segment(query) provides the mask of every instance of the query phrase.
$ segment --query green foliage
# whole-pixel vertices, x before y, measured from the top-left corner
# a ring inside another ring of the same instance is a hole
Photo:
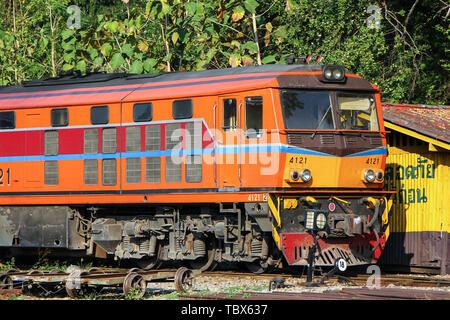
[[[121,1],[101,0],[97,1],[41,0],[7,0],[0,15],[0,84],[13,84],[21,81],[57,75],[60,71],[79,70],[83,73],[95,69],[112,72],[150,73],[164,71],[185,71],[256,65],[260,60],[262,64],[284,63],[288,54],[324,56],[324,63],[345,65],[346,69],[367,79],[382,89],[384,100],[407,103],[449,104],[450,34],[443,2],[424,0],[415,4],[401,1],[377,2],[370,0],[326,0],[322,1],[302,0],[265,1],[259,0],[139,0]],[[80,29],[72,29],[66,24],[70,16],[66,9],[73,3],[80,8],[81,20]],[[367,9],[374,4],[379,8],[380,28],[369,28],[374,12]]]

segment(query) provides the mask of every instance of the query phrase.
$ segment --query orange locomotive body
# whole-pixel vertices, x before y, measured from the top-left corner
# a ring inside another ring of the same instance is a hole
[[[317,265],[332,265],[335,259],[343,258],[351,265],[376,262],[387,239],[388,194],[382,190],[386,155],[386,142],[378,88],[358,76],[346,73],[340,66],[270,65],[266,66],[192,72],[142,75],[94,73],[83,76],[71,75],[28,82],[18,86],[0,88],[0,247],[12,249],[47,248],[70,250],[78,254],[134,260],[143,268],[157,267],[163,261],[186,260],[195,268],[209,268],[220,262],[245,262],[251,271],[260,272],[282,260],[289,265],[305,265],[315,235],[318,241]]]

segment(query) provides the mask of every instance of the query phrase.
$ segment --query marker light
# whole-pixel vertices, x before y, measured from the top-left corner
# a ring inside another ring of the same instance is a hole
[[[383,171],[379,170],[381,171],[377,171],[376,175],[375,173],[376,180],[381,181],[383,181],[384,177],[384,175]]]
[[[292,172],[291,170],[290,177],[293,181],[297,181],[298,180],[300,176],[298,172],[299,171],[294,170]]]

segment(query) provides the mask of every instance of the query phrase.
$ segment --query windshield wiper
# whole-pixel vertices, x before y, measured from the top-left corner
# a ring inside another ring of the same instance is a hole
[[[326,112],[324,114],[322,118],[314,130],[317,130],[318,129],[325,118],[325,117],[331,108],[332,107],[331,102],[328,107]],[[315,135],[317,132],[318,131],[314,131],[311,137],[311,139],[314,139]]]

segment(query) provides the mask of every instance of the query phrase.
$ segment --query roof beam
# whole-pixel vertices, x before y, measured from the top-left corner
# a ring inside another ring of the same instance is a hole
[[[439,149],[436,147],[439,147],[447,150],[450,151],[450,144],[438,140],[424,135],[414,131],[394,124],[388,121],[384,120],[384,123],[385,127],[386,127],[404,134],[415,138],[429,143],[429,150],[432,151],[443,151]]]

